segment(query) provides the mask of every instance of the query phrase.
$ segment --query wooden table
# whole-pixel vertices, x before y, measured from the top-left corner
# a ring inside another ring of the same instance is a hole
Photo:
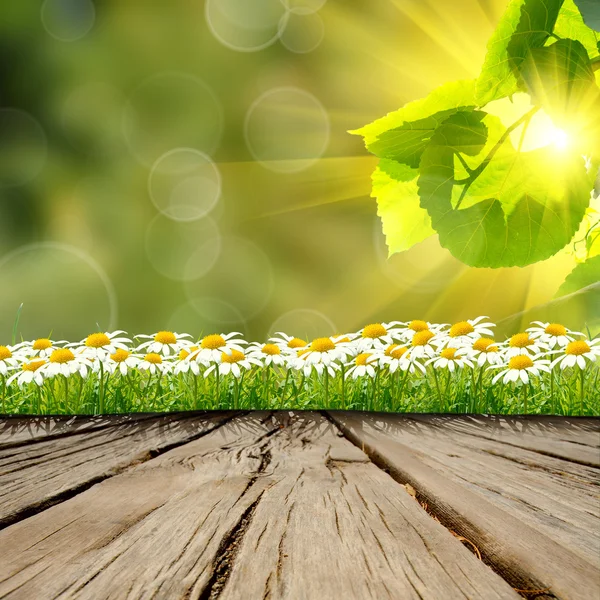
[[[286,411],[267,413],[212,412],[122,416],[6,418],[0,421],[0,598],[35,600],[54,598],[275,599],[465,599],[554,598],[593,600],[600,598],[600,419],[415,415],[400,416],[371,413]]]

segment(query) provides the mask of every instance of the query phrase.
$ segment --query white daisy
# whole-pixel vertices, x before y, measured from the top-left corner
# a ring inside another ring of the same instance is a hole
[[[235,378],[240,378],[243,370],[249,370],[256,366],[263,366],[260,359],[245,355],[243,351],[232,349],[230,353],[222,352],[219,364],[213,363],[204,373],[205,377],[217,369],[220,375],[227,375],[231,373]]]
[[[507,347],[505,354],[509,358],[519,355],[528,355],[530,356],[537,355],[547,349],[546,345],[539,340],[536,340],[527,333],[517,333],[511,337],[508,341],[503,343],[501,347]]]
[[[372,349],[379,350],[391,344],[401,337],[402,329],[397,326],[400,322],[392,322],[390,323],[374,323],[366,326],[350,337],[356,337],[357,348],[361,351],[366,351]]]
[[[127,375],[130,369],[136,369],[141,362],[141,358],[131,354],[131,352],[123,348],[117,348],[104,362],[104,368],[111,374],[118,372],[123,376]]]
[[[386,348],[384,352],[376,354],[377,361],[380,366],[387,366],[390,373],[393,374],[399,369],[403,371],[409,371],[411,374],[415,372],[415,367],[419,369],[422,373],[426,372],[425,368],[417,358],[410,352],[408,347],[392,344]]]
[[[21,355],[19,355],[18,351],[15,347],[7,346],[0,346],[0,374],[5,376],[9,370],[12,370],[15,366],[19,364]]]
[[[306,347],[307,343],[306,341],[300,338],[288,335],[282,332],[277,332],[274,337],[270,337],[269,341],[275,344],[280,348],[282,352],[295,355],[297,349]]]
[[[573,336],[576,335],[582,336],[583,334],[579,332],[573,332],[561,324],[555,323],[547,323],[535,321],[531,323],[536,326],[527,329],[533,339],[538,340],[551,349],[557,346],[562,348],[575,339]]]
[[[411,343],[412,347],[411,353],[414,358],[429,358],[434,357],[437,353],[437,344],[438,340],[433,331],[429,329],[426,329],[413,334]]]
[[[580,369],[585,369],[588,361],[592,363],[596,362],[600,356],[600,337],[592,340],[580,340],[569,342],[560,356],[552,361],[551,367],[558,365],[563,369],[576,366]]]
[[[459,348],[447,347],[442,349],[439,356],[434,357],[427,361],[425,365],[433,364],[433,367],[437,369],[447,369],[451,372],[454,372],[458,368],[463,368],[466,366],[473,368],[474,366],[468,355],[468,350],[465,348]]]
[[[452,325],[448,331],[444,332],[441,336],[443,340],[442,346],[450,345],[454,347],[462,345],[470,346],[474,341],[484,336],[492,336],[493,332],[491,328],[497,326],[490,322],[482,322],[489,317],[482,316],[475,319],[458,322]]]
[[[483,337],[474,341],[470,349],[472,358],[476,360],[479,367],[483,367],[486,363],[490,365],[499,364],[503,359],[499,346],[490,338]]]
[[[21,365],[21,370],[14,374],[7,380],[6,384],[9,385],[16,380],[17,384],[21,387],[32,382],[41,387],[44,382],[44,375],[41,369],[47,362],[43,359],[38,359],[25,362]]]
[[[196,360],[195,353],[199,350],[199,346],[192,346],[187,349],[182,349],[179,353],[179,359],[175,364],[173,371],[175,375],[182,373],[187,373],[190,371],[197,376],[200,374],[200,365],[207,367],[210,361],[203,362]]]
[[[221,362],[221,356],[223,353],[231,355],[233,351],[244,352],[244,346],[248,343],[241,338],[237,337],[243,335],[238,332],[234,332],[227,334],[211,334],[204,337],[200,342],[199,349],[191,354],[190,359],[194,359],[202,364],[209,362],[213,362],[217,363]]]
[[[41,371],[44,376],[49,378],[58,375],[62,375],[66,377],[79,373],[82,377],[86,377],[92,368],[92,361],[81,354],[74,354],[70,348],[57,348],[50,355],[47,362],[41,366]]]
[[[30,343],[26,343],[21,346],[21,349],[26,357],[37,357],[47,359],[57,347],[67,343],[67,340],[53,341],[48,338],[39,338]]]
[[[402,339],[408,342],[414,338],[415,334],[427,331],[437,334],[441,333],[449,326],[445,324],[436,324],[421,320],[413,320],[402,325],[404,326],[399,328],[399,332]]]
[[[501,365],[506,368],[493,378],[493,385],[502,378],[504,384],[520,381],[525,384],[529,383],[530,375],[538,377],[542,371],[545,372],[550,372],[550,361],[546,360],[538,360],[538,357],[532,357],[526,354],[520,354],[512,357],[507,364]],[[497,367],[488,367],[488,369],[499,368]]]
[[[338,342],[337,344],[329,337],[315,338],[308,347],[298,351],[298,357],[292,364],[297,370],[303,370],[306,376],[309,376],[312,370],[315,369],[320,376],[326,367],[328,371],[333,377],[340,366],[339,362],[345,360],[352,353],[352,349],[349,343],[345,342]]]
[[[128,338],[124,337],[117,337],[125,331],[119,330],[112,332],[98,332],[89,335],[78,344],[67,344],[71,347],[76,346],[82,346],[83,354],[88,358],[106,359],[110,355],[114,354],[118,349],[127,350],[132,341]]]
[[[172,363],[167,361],[163,361],[163,358],[159,353],[151,352],[146,354],[136,367],[140,370],[145,370],[153,375],[157,373],[168,373],[172,367]]]
[[[149,353],[158,353],[167,356],[178,353],[181,349],[186,348],[193,344],[190,340],[184,339],[191,337],[189,334],[181,334],[168,331],[160,331],[152,335],[141,334],[134,337],[145,339],[149,339],[149,341],[143,343],[138,346],[137,350],[140,351],[144,350]]]
[[[283,366],[287,364],[287,360],[285,354],[282,353],[280,346],[274,343],[261,344],[254,342],[248,348],[248,356],[259,360],[263,366],[267,367],[271,365],[279,366]]]
[[[347,363],[347,366],[353,365],[346,371],[345,378],[351,377],[354,379],[367,375],[373,379],[376,375],[376,367],[377,357],[370,353],[361,353],[356,356],[353,362]]]

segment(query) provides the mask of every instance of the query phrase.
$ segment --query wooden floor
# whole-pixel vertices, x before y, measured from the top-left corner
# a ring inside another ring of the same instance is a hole
[[[600,599],[600,419],[520,418],[417,415],[400,416],[344,412],[207,413],[108,417],[0,419],[0,598],[35,600],[53,598],[276,599],[419,599],[423,600],[539,598]]]

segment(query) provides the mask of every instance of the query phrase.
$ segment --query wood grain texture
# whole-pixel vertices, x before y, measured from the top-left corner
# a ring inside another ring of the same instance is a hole
[[[504,416],[415,415],[410,417],[429,423],[442,425],[448,430],[493,440],[524,449],[586,465],[600,467],[600,420],[587,418],[527,417],[523,418]]]
[[[181,414],[121,422],[118,418],[115,426],[81,430],[66,427],[64,435],[22,444],[0,448],[0,527],[4,527],[30,514],[37,512],[129,467],[173,446],[192,440],[231,418],[233,413],[216,413],[202,417]]]
[[[117,425],[133,424],[139,421],[154,418],[159,418],[165,416],[149,413],[133,413],[125,415],[67,416],[0,416],[0,449],[19,446],[45,439],[51,439],[81,432],[90,431],[113,427]]]
[[[0,531],[0,546],[5,557],[0,566],[0,595],[4,598],[199,598],[312,598],[323,600],[342,598],[408,598],[412,599],[519,598],[510,586],[466,549],[454,536],[428,515],[406,490],[375,465],[322,416],[310,413],[269,415],[257,413],[234,419],[206,435],[108,479],[69,500]]]
[[[596,549],[598,545],[598,470],[551,457],[544,452],[520,450],[516,445],[491,441],[485,433],[480,436],[456,433],[453,427],[442,427],[437,417],[429,417],[435,425],[428,424],[426,416],[408,419],[389,415],[370,415],[333,412],[331,416],[357,445],[364,448],[379,465],[389,469],[395,478],[414,487],[419,497],[444,524],[475,543],[489,562],[494,565],[509,582],[522,589],[547,589],[560,598],[584,599],[600,597],[600,574]],[[578,541],[578,534],[585,537]]]

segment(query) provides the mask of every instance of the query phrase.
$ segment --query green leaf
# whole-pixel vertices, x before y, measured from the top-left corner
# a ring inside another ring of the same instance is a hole
[[[451,117],[436,133],[422,156],[418,186],[422,207],[428,211],[434,229],[438,232],[441,245],[466,264],[478,267],[524,266],[550,257],[569,243],[579,226],[589,202],[594,175],[588,173],[584,159],[578,154],[559,153],[551,146],[525,153],[516,151],[510,141],[509,130],[505,128],[499,139],[487,141],[494,143],[492,152],[482,159],[470,183],[458,183],[456,177],[456,145],[452,138],[452,129],[458,121],[463,129],[470,118],[472,127],[477,127],[481,121],[479,116],[462,114]]]
[[[566,38],[578,41],[585,47],[590,57],[598,56],[599,51],[598,46],[599,38],[598,34],[592,29],[585,24],[580,11],[573,0],[565,0],[558,16],[554,30],[554,34],[560,38]]]
[[[532,97],[533,103],[542,106],[559,126],[581,112],[585,112],[598,94],[594,74],[587,51],[581,42],[568,39],[562,39],[546,47],[532,49],[523,64],[521,73],[527,89]]]
[[[596,31],[600,31],[600,3],[596,0],[574,0],[578,7],[587,26]]]
[[[429,214],[420,205],[417,185],[418,171],[391,161],[383,159],[372,175],[373,188],[371,196],[377,199],[378,209],[377,213],[381,219],[383,231],[390,255],[394,253],[404,251],[435,233],[432,228]]]
[[[435,131],[448,117],[457,112],[459,108],[452,109],[438,112],[424,119],[404,123],[403,125],[380,134],[375,141],[367,146],[369,151],[380,158],[387,158],[414,168],[418,168],[421,156],[431,137]]]
[[[350,131],[349,133],[363,136],[367,150],[371,144],[375,143],[380,135],[390,130],[401,127],[406,123],[412,122],[424,119],[442,111],[454,109],[464,106],[475,106],[475,80],[464,80],[445,84],[431,92],[427,97],[407,104],[402,108],[391,113],[357,130]]]
[[[511,0],[488,44],[487,53],[481,73],[477,82],[476,95],[477,106],[483,106],[493,100],[508,96],[518,91],[520,83],[519,70],[530,49],[544,46],[552,32],[564,0]]]
[[[576,266],[567,277],[554,297],[559,297],[567,295],[594,284],[600,283],[600,256],[595,256]]]

